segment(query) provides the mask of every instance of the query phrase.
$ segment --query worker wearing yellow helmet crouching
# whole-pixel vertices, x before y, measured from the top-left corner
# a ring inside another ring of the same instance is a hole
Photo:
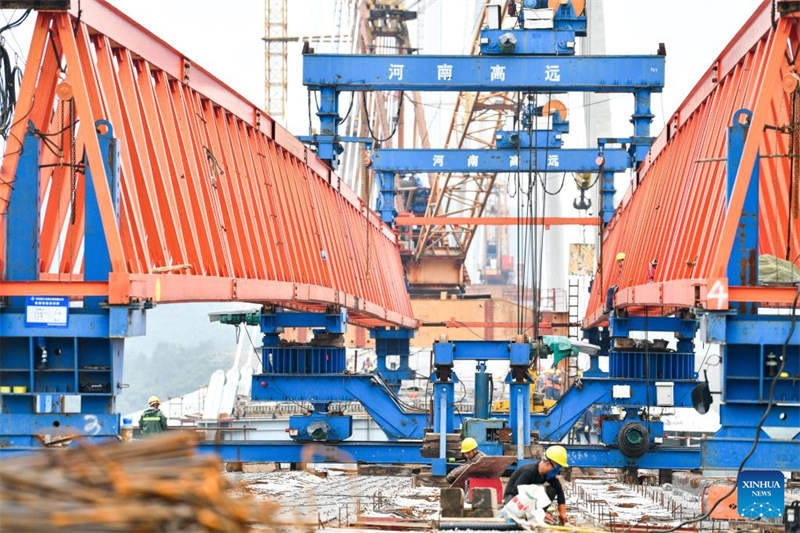
[[[547,483],[545,490],[549,498],[557,503],[560,521],[562,525],[567,523],[566,501],[563,489],[557,476],[561,469],[569,466],[567,460],[567,451],[563,446],[555,445],[547,448],[543,460],[523,465],[517,468],[506,485],[503,496],[504,504],[511,500],[518,492],[517,487],[521,485],[542,484]]]
[[[466,471],[469,466],[478,461],[480,458],[485,456],[485,454],[479,450],[477,442],[474,438],[468,437],[463,440],[461,444],[461,453],[466,458],[466,462],[460,466],[454,469],[445,476],[448,483],[453,483],[459,476],[462,472]]]
[[[151,396],[148,400],[149,408],[144,411],[139,421],[139,427],[143,436],[157,434],[167,430],[167,417],[159,410],[160,400],[157,396]]]

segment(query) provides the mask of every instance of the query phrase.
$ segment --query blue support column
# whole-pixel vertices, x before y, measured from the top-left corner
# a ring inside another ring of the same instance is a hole
[[[590,368],[584,372],[584,377],[594,377],[608,375],[601,371],[599,365],[599,357],[604,356],[608,356],[610,348],[610,333],[609,328],[593,328],[584,330],[584,339],[590,343],[600,347],[598,353],[590,357]]]
[[[376,173],[376,177],[379,187],[379,194],[376,203],[376,209],[380,214],[383,222],[393,226],[397,212],[395,206],[395,196],[396,192],[395,183],[395,176],[394,172],[380,171]]]
[[[410,340],[414,335],[414,330],[402,328],[394,329],[380,327],[370,330],[370,336],[375,339],[375,347],[377,359],[377,372],[388,386],[397,392],[401,385],[402,380],[408,380],[413,379],[415,374],[409,365],[410,345]],[[393,369],[388,368],[386,361],[387,356],[399,356],[399,365]]]
[[[107,281],[111,270],[111,261],[96,194],[93,186],[91,169],[87,165],[86,169],[85,190],[85,221],[84,256],[90,259],[85,261],[84,272],[84,280],[89,281]],[[109,191],[113,204],[117,225],[119,221],[119,206],[120,184],[118,140],[113,137],[113,130],[111,125],[108,121],[102,120],[97,122],[96,126],[101,126],[106,129],[105,133],[98,133],[98,139],[103,156],[103,162],[108,182]],[[86,308],[98,308],[104,297],[88,297],[83,300]]]
[[[650,126],[654,116],[651,111],[651,92],[648,90],[638,90],[634,92],[635,108],[631,120],[634,126],[633,153],[634,158],[637,163],[643,161],[649,150],[652,139],[650,136]]]
[[[7,211],[6,230],[6,280],[11,281],[32,281],[38,279],[39,267],[39,186],[38,171],[40,148],[40,139],[32,133],[33,124],[29,122],[29,130],[25,135]],[[25,297],[11,297],[9,301],[10,306],[25,306]]]
[[[346,331],[348,317],[346,308],[331,308],[325,313],[306,312],[292,312],[279,309],[268,310],[261,314],[260,325],[263,335],[262,366],[264,374],[338,374],[346,371],[346,348],[332,341],[330,345],[281,345],[280,335],[286,327],[299,328],[299,327],[314,328],[314,333],[325,333],[335,335],[343,335]]]
[[[615,207],[614,204],[614,199],[616,192],[614,181],[614,173],[606,170],[601,170],[601,216],[604,225],[609,223],[613,215]]]
[[[728,265],[727,274],[729,285],[754,286],[758,284],[758,243],[759,221],[759,158],[757,157],[752,172]],[[751,111],[744,109],[740,109],[732,116],[732,124],[728,129],[728,138],[727,145],[728,151],[726,189],[728,203],[732,193],[752,115]],[[756,313],[756,308],[755,304],[750,304],[749,312]],[[747,312],[747,304],[743,303],[740,307],[740,311]]]
[[[476,371],[474,377],[474,413],[475,417],[485,419],[489,418],[490,406],[490,390],[491,374],[486,373],[486,366],[485,361],[479,361],[476,367]]]
[[[434,397],[433,404],[434,416],[433,431],[439,434],[439,453],[438,458],[432,461],[432,474],[435,476],[444,476],[446,473],[446,465],[447,461],[446,450],[446,441],[447,433],[451,433],[455,430],[454,403],[454,383],[451,381],[446,383],[435,382],[433,386],[434,390]]]
[[[343,150],[342,144],[335,139],[338,134],[338,128],[341,118],[339,115],[338,102],[339,91],[335,87],[329,86],[324,86],[320,88],[320,97],[319,108],[317,115],[320,121],[321,134],[318,138],[318,156],[329,164],[335,170],[338,166],[338,156]]]
[[[522,460],[525,456],[525,447],[530,445],[531,420],[530,413],[530,383],[511,383],[510,388],[510,407],[509,426],[511,427],[513,436],[512,441],[515,445],[517,459]]]

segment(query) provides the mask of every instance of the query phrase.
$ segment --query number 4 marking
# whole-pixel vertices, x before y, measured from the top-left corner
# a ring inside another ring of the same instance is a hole
[[[720,278],[713,281],[711,288],[706,295],[707,305],[707,309],[712,310],[724,310],[728,309],[728,287],[727,278]]]

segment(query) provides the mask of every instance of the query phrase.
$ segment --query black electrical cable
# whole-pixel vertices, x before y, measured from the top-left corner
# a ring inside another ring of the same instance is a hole
[[[21,77],[21,68],[17,65],[12,65],[11,56],[6,48],[5,40],[0,38],[0,134],[4,139],[8,138],[17,98],[17,86]],[[0,29],[0,35],[6,31],[18,27],[25,21],[31,12],[29,8],[17,19],[8,23]]]
[[[772,0],[771,11],[771,19],[773,31],[777,26],[776,11],[776,6],[777,0]]]
[[[307,91],[307,102],[308,124],[308,134],[311,135],[312,133],[312,128],[311,105],[311,90]]]
[[[543,178],[541,182],[544,194],[552,196],[557,196],[563,189],[565,182],[566,172],[562,174],[562,178],[560,186],[557,190],[552,192],[547,190],[545,182]]]
[[[536,345],[536,356],[537,366],[541,355],[539,339],[539,319],[541,311],[541,276],[542,272],[541,255],[543,240],[543,233],[540,240],[539,227],[535,224],[530,227],[532,243],[531,247],[532,271],[531,287],[533,300],[532,313],[532,320],[533,338]],[[533,148],[539,133],[538,124],[532,111],[528,129],[529,137],[529,156],[532,160],[529,166],[529,201],[532,206],[532,219],[534,223],[539,217],[539,194],[538,190],[539,180],[542,179],[538,170],[538,149]],[[533,106],[534,110],[538,108],[538,94],[534,92],[534,99]],[[546,169],[548,155],[546,146],[544,163]],[[542,218],[544,215],[544,205],[542,205]]]
[[[404,93],[401,91],[398,101],[398,106],[396,115],[391,132],[386,138],[380,139],[376,136],[372,128],[371,121],[368,110],[365,93],[362,93],[362,108],[365,116],[365,120],[370,137],[377,143],[382,143],[387,141],[395,135],[400,121],[400,116],[402,112],[403,97]]]
[[[15,28],[21,25],[27,18],[31,14],[32,9],[27,9],[17,20],[9,22],[7,25],[0,28],[0,33],[1,33],[7,30]]]
[[[798,300],[800,297],[800,284],[798,284],[796,293],[791,308],[791,319],[789,331],[785,340],[782,346],[782,355],[780,365],[770,384],[768,402],[765,411],[756,427],[754,440],[751,448],[739,465],[737,472],[737,478],[742,471],[746,463],[755,451],[759,442],[762,427],[766,420],[774,404],[774,394],[777,381],[784,369],[787,355],[787,351],[789,343],[794,333],[797,319],[796,313]],[[729,497],[736,491],[737,486],[733,485],[728,492],[718,499],[708,511],[694,518],[683,522],[677,526],[667,530],[657,532],[660,533],[671,533],[679,530],[687,525],[699,522],[708,518],[722,501],[726,500]],[[647,533],[656,533],[654,530]]]
[[[354,101],[355,97],[355,93],[351,91],[351,96],[350,103],[348,107],[348,109],[344,117],[342,117],[339,121],[339,123],[344,123],[349,117],[353,108]]]

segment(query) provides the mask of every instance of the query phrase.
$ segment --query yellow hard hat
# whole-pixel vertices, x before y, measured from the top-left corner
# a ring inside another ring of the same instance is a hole
[[[567,452],[565,447],[558,445],[548,447],[544,454],[546,458],[562,467],[568,467],[567,458]]]
[[[152,405],[154,403],[161,403],[159,398],[158,397],[153,395],[148,400],[148,405]]]
[[[617,261],[624,260],[626,257],[625,253],[621,252],[619,252],[616,256],[615,260]]]
[[[474,438],[468,437],[463,440],[461,444],[461,453],[466,453],[470,451],[474,450],[478,447],[478,443]]]

